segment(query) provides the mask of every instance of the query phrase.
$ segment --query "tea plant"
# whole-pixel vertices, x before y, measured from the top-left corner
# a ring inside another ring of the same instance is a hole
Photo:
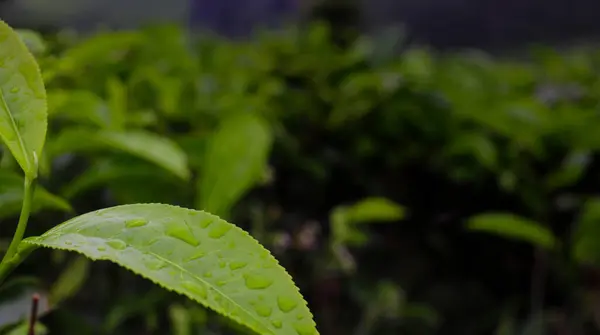
[[[47,128],[47,106],[45,89],[37,63],[19,36],[4,22],[0,21],[0,134],[6,146],[24,173],[24,187],[21,211],[15,234],[0,265],[0,282],[35,249],[42,247],[79,252],[93,260],[110,260],[163,287],[183,295],[229,318],[259,334],[288,334],[309,335],[318,334],[310,311],[291,278],[270,253],[243,230],[210,213],[157,203],[124,205],[103,209],[76,217],[53,228],[40,236],[24,238],[28,220],[37,200],[35,189],[42,158]],[[67,138],[71,141],[93,142],[122,141],[118,133],[100,132],[91,134],[80,132]],[[177,157],[173,157],[172,164],[164,167],[179,175],[184,175],[188,172],[178,164]],[[139,141],[126,143],[144,143],[144,135],[139,133]],[[148,153],[148,159],[152,160],[153,155]],[[212,205],[218,210],[221,206]]]

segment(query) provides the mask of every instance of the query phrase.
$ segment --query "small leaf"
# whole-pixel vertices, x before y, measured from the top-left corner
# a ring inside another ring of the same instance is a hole
[[[48,151],[54,157],[63,153],[78,152],[87,152],[105,149],[110,149],[125,152],[151,162],[171,172],[180,178],[185,180],[189,178],[190,174],[187,165],[187,158],[185,152],[175,143],[169,139],[149,132],[138,130],[132,130],[123,132],[106,130],[93,130],[81,128],[69,128],[62,132],[49,143]]]
[[[349,222],[353,223],[376,222],[396,221],[402,219],[405,215],[405,208],[385,198],[366,198],[347,208],[347,214]]]
[[[260,182],[264,171],[267,165],[267,161],[272,142],[272,136],[270,128],[262,119],[255,115],[244,113],[237,113],[224,120],[216,134],[211,139],[208,145],[204,159],[204,164],[198,184],[199,198],[197,202],[197,208],[222,216],[226,216],[233,205],[250,189]]]
[[[23,248],[29,250],[29,245],[75,251],[95,260],[110,260],[168,289],[184,295],[253,330],[259,334],[286,335],[318,335],[310,311],[291,278],[272,255],[243,230],[208,213],[163,204],[137,204],[120,206],[104,209],[79,216],[55,227],[39,237],[28,238],[22,242]]]
[[[557,242],[555,237],[551,231],[535,222],[529,220],[509,213],[488,213],[481,214],[471,218],[468,223],[468,228],[471,230],[491,233],[517,240],[525,241],[544,248],[549,249],[554,248]]]
[[[99,161],[86,170],[67,185],[61,193],[66,199],[72,199],[80,194],[96,187],[107,185],[112,182],[122,182],[128,180],[146,178],[153,180],[161,179],[173,185],[178,180],[168,174],[161,173],[160,168],[152,165],[144,161],[126,160],[108,159]],[[142,191],[146,191],[142,186]],[[164,186],[163,182],[160,186]]]
[[[358,245],[362,245],[368,241],[368,236],[356,227],[356,224],[375,222],[388,222],[402,219],[406,214],[405,208],[385,198],[380,198],[375,197],[363,199],[351,206],[339,206],[333,209],[330,215],[330,221],[334,239],[335,241],[343,244]]]
[[[20,38],[7,24],[0,20],[0,136],[15,158],[27,176],[32,179],[37,176],[38,165],[37,161],[42,152],[45,140],[47,125],[47,116],[46,95],[44,86],[38,65]]]
[[[24,180],[22,176],[7,170],[0,170],[0,217],[7,217],[17,215],[21,209],[23,198],[23,188]],[[53,209],[68,212],[72,211],[70,204],[65,200],[48,192],[40,186],[37,186],[35,190],[32,212],[34,213],[44,209]]]
[[[574,260],[581,264],[590,264],[595,265],[600,264],[600,198],[595,197],[588,200],[582,208],[580,217],[578,219],[575,231],[571,239],[572,247],[571,253]]]

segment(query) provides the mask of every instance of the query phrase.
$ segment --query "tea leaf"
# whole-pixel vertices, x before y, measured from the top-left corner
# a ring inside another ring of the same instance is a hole
[[[47,123],[47,117],[46,94],[40,71],[36,62],[21,39],[7,24],[0,20],[0,136],[15,158],[27,176],[32,179],[37,177],[37,161],[42,152],[46,135]]]
[[[586,201],[584,205],[577,221],[576,228],[571,238],[572,242],[572,246],[571,255],[578,263],[595,265],[600,264],[600,225],[598,225],[600,218],[600,198],[595,197]]]
[[[188,179],[190,173],[187,166],[187,158],[185,153],[176,143],[169,139],[155,134],[139,130],[122,131],[97,130],[93,130],[81,128],[69,128],[59,134],[49,145],[48,150],[52,156],[70,152],[87,152],[105,149],[115,150],[125,152],[151,162],[171,172],[182,179]]]
[[[66,119],[81,124],[89,124],[103,128],[108,128],[110,123],[110,118],[107,105],[102,99],[90,91],[82,90],[71,90],[55,89],[47,91],[48,107],[48,113],[51,120],[55,118]]]
[[[243,230],[211,214],[169,205],[155,204],[136,204],[108,208],[82,215],[55,227],[39,237],[28,238],[22,242],[25,248],[37,246],[76,251],[94,260],[110,260],[168,289],[184,295],[228,317],[260,334],[287,335],[291,334],[306,335],[318,334],[310,312],[291,278],[272,255]]]
[[[385,198],[366,198],[347,208],[347,220],[351,223],[376,222],[382,222],[400,220],[405,216],[405,208]]]
[[[227,215],[230,209],[245,193],[259,182],[266,167],[268,156],[272,142],[272,135],[269,126],[261,119],[255,115],[244,113],[237,113],[224,120],[216,134],[211,139],[208,145],[204,159],[205,164],[201,172],[201,177],[198,182],[199,198],[197,202],[197,208],[223,216]]]
[[[509,213],[488,213],[481,214],[471,218],[468,223],[468,227],[470,230],[487,232],[518,240],[525,241],[544,248],[549,249],[553,248],[557,242],[555,237],[551,231],[535,222],[529,220]]]
[[[132,179],[148,178],[152,180],[160,179],[173,185],[177,180],[172,175],[161,173],[160,167],[156,167],[144,161],[138,161],[109,159],[97,162],[77,177],[71,182],[61,191],[61,195],[68,199],[72,199],[80,194],[93,188],[106,185],[113,181],[120,182]],[[164,186],[163,182],[160,186]]]
[[[24,181],[23,177],[17,174],[7,170],[0,170],[0,218],[17,215],[21,209],[24,193],[23,185]],[[65,200],[57,196],[50,193],[40,186],[37,186],[34,193],[34,198],[32,212],[37,212],[43,209],[53,209],[67,212],[72,211],[70,204]]]

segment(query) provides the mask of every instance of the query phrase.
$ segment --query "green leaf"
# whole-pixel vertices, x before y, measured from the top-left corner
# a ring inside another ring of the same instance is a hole
[[[156,180],[165,181],[159,184],[164,187],[166,183],[173,184],[179,181],[169,174],[164,174],[160,168],[154,166],[144,161],[128,160],[106,159],[96,163],[86,170],[72,181],[62,190],[61,195],[68,199],[72,199],[80,194],[96,187],[108,185],[111,182],[121,182],[134,179]],[[146,192],[143,186],[142,191]]]
[[[243,230],[213,215],[203,212],[163,204],[138,204],[113,207],[82,215],[57,226],[39,237],[28,238],[22,242],[24,249],[36,246],[76,251],[94,260],[110,260],[168,289],[184,295],[228,317],[260,334],[287,335],[291,334],[306,335],[318,334],[310,311],[291,278],[272,255]]]
[[[201,177],[198,182],[198,189],[199,197],[197,203],[197,208],[222,216],[228,215],[231,207],[250,189],[260,182],[267,165],[268,156],[272,143],[272,134],[268,125],[258,116],[246,113],[236,113],[222,121],[221,125],[217,132],[207,145],[206,152],[204,159],[205,164],[201,172]]]
[[[486,232],[517,240],[528,242],[543,248],[550,249],[554,248],[557,244],[557,240],[551,231],[535,222],[529,220],[509,213],[486,213],[470,218],[467,225],[470,230]]]
[[[116,130],[122,130],[124,126],[127,112],[127,91],[125,86],[119,79],[112,77],[106,83],[107,87],[110,116],[110,121],[111,129]]]
[[[577,221],[576,227],[571,240],[572,249],[571,252],[573,259],[582,264],[590,264],[595,265],[600,264],[600,198],[595,197],[587,200],[581,211],[581,213]]]
[[[82,128],[68,128],[62,132],[49,143],[48,148],[49,153],[54,157],[63,153],[76,152],[88,152],[106,149],[119,151],[128,153],[151,162],[169,171],[180,178],[186,180],[191,176],[187,166],[187,158],[185,152],[174,142],[167,138],[149,132],[138,130],[123,131],[97,130],[93,130]]]
[[[23,177],[13,172],[5,170],[0,170],[0,218],[17,215],[21,209],[24,193],[23,185],[24,181]],[[57,196],[50,193],[40,186],[35,188],[32,212],[34,213],[44,209],[50,209],[68,212],[72,211],[70,204],[65,200]]]
[[[20,38],[7,24],[0,20],[0,136],[28,177],[34,179],[37,175],[38,158],[42,152],[45,140],[47,125],[47,116],[46,95],[44,86],[38,65]]]
[[[47,92],[49,119],[58,118],[65,119],[82,124],[89,124],[104,128],[108,128],[110,123],[110,118],[107,106],[102,99],[90,91],[82,90],[59,90],[55,89]]]
[[[406,214],[405,208],[385,198],[380,198],[374,197],[364,199],[351,206],[339,206],[333,209],[330,215],[330,221],[335,241],[344,244],[361,245],[368,241],[368,236],[354,225],[363,223],[386,222],[396,221],[402,219]]]
[[[405,215],[405,208],[385,198],[377,198],[366,198],[347,208],[347,220],[352,223],[377,222],[395,221],[402,219]]]

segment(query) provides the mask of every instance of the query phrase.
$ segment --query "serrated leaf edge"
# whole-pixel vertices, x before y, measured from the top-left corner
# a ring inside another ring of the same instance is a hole
[[[261,331],[249,326],[238,317],[228,313],[223,308],[216,308],[195,299],[187,294],[186,291],[171,287],[165,286],[161,283],[124,265],[107,258],[93,258],[77,250],[55,246],[48,246],[41,243],[36,243],[35,240],[45,235],[49,235],[59,233],[62,226],[70,222],[73,218],[50,229],[41,236],[30,237],[21,242],[33,246],[61,250],[72,251],[76,252],[94,261],[99,260],[107,260],[120,266],[144,278],[165,289],[187,297],[191,300],[195,301],[203,306],[216,312],[259,334],[263,334]],[[158,205],[185,210],[189,212],[195,212],[204,214],[225,222],[232,226],[232,229],[236,229],[246,236],[255,241],[262,250],[267,252],[275,262],[276,266],[283,270],[287,279],[292,285],[295,291],[301,299],[301,304],[304,306],[310,317],[315,331],[317,326],[314,322],[314,317],[308,306],[306,301],[290,275],[287,271],[271,253],[271,252],[247,232],[236,225],[224,220],[217,216],[201,210],[195,210],[179,206],[160,203],[139,203],[135,204],[120,205],[89,212],[82,215],[97,213],[109,209],[123,208],[142,205]],[[203,282],[209,287],[231,302],[241,310],[246,311],[249,316],[267,329],[273,334],[269,326],[264,324],[261,320],[257,319],[254,315],[231,299],[226,295],[209,283],[199,278],[199,280]],[[152,255],[158,259],[174,266],[184,272],[189,273],[189,271],[185,270],[178,265],[152,252],[146,253]],[[318,329],[315,335],[319,334]]]

